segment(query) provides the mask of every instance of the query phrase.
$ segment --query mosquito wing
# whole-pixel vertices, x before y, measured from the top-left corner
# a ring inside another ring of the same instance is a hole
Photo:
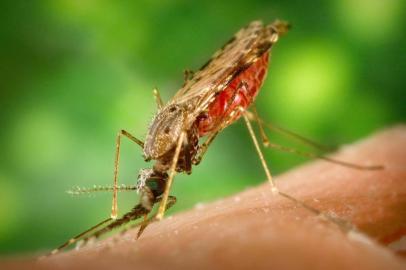
[[[186,104],[191,104],[190,115],[193,118],[197,117],[202,111],[204,111],[218,93],[228,86],[230,82],[246,69],[271,48],[272,44],[275,43],[280,35],[287,31],[288,24],[280,21],[276,21],[271,24],[264,26],[261,21],[253,21],[247,26],[238,31],[224,46],[213,55],[209,61],[205,64],[185,84],[175,95],[169,103]]]

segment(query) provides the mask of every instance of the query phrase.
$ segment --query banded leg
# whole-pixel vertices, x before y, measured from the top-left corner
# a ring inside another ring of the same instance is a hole
[[[114,169],[113,190],[113,196],[112,203],[111,218],[116,220],[118,213],[117,199],[118,187],[118,179],[119,161],[120,155],[121,137],[124,136],[128,138],[143,148],[144,144],[143,142],[132,135],[128,132],[124,130],[120,130],[117,136],[116,141],[116,149],[115,158]]]

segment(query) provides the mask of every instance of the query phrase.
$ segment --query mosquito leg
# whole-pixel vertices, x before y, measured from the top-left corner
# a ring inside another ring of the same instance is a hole
[[[342,231],[347,232],[351,230],[354,230],[355,228],[349,221],[330,215],[315,208],[296,198],[290,195],[280,191],[278,191],[278,194],[283,197],[291,201],[297,205],[302,207],[318,216],[322,217],[331,222],[339,227]]]
[[[309,158],[316,158],[330,162],[335,164],[354,169],[363,170],[380,170],[384,169],[384,166],[380,165],[372,165],[370,166],[360,165],[339,160],[338,160],[321,155],[314,154],[312,153],[304,152],[291,148],[272,143],[270,143],[268,147],[273,148],[282,151],[295,154],[301,156]]]
[[[336,148],[334,147],[323,145],[310,139],[303,137],[303,136],[291,131],[276,125],[265,122],[264,120],[260,118],[256,112],[252,112],[246,111],[246,113],[250,120],[256,121],[259,124],[260,128],[264,126],[271,130],[287,136],[293,139],[303,143],[312,147],[318,150],[326,152],[330,152],[336,150]]]
[[[353,228],[349,223],[345,221],[327,214],[327,213],[322,212],[300,200],[292,196],[282,192],[277,189],[272,178],[265,160],[261,151],[253,129],[249,119],[243,108],[239,108],[241,110],[248,129],[252,138],[257,151],[265,171],[269,182],[271,185],[272,191],[274,194],[278,194],[285,198],[315,214],[323,217],[336,225],[345,232]]]
[[[182,131],[178,139],[177,145],[175,151],[175,153],[173,157],[171,166],[169,171],[169,175],[168,179],[166,183],[164,192],[162,196],[162,199],[159,206],[157,214],[155,215],[155,219],[160,220],[163,218],[166,209],[166,205],[167,203],[170,190],[174,177],[176,173],[176,168],[178,161],[181,149],[181,147],[186,136],[186,132]]]
[[[244,119],[256,149],[265,172],[267,177],[267,179],[271,186],[272,192],[277,193],[278,191],[277,187],[276,187],[272,177],[269,169],[262,152],[260,148],[260,146],[256,137],[253,129],[249,119],[246,113],[245,112],[244,108],[240,107],[240,110]]]
[[[272,143],[271,143],[267,139],[267,143],[263,146],[294,154],[304,157],[309,158],[316,158],[324,160],[332,163],[351,168],[361,170],[381,170],[385,167],[381,165],[374,165],[368,166],[356,164],[339,160],[338,160],[321,155],[307,152],[304,152],[288,147]],[[254,107],[254,113],[247,112],[247,116],[252,120],[256,121],[258,123],[261,134],[264,132],[262,127],[265,124],[272,130],[283,130],[283,133],[291,135],[289,136],[294,136],[307,144],[312,144],[312,146],[316,148],[321,149],[320,145],[289,131],[278,128],[276,129],[275,126],[267,124],[259,117]],[[265,134],[260,136],[267,136]]]
[[[210,134],[208,138],[206,140],[199,148],[197,155],[192,161],[192,162],[194,165],[198,165],[201,161],[209,146],[213,141],[216,137],[218,135],[219,131],[215,131],[214,133]]]
[[[185,139],[183,143],[184,154],[185,166],[185,172],[189,175],[191,174],[192,170],[192,159],[190,151],[190,147],[191,147],[188,141],[188,140]]]
[[[213,141],[220,132],[223,129],[227,126],[233,117],[233,115],[238,111],[236,110],[229,112],[228,117],[223,116],[221,120],[219,123],[218,128],[211,133],[206,140],[199,148],[197,156],[193,161],[193,165],[198,165],[201,161],[208,148]],[[233,94],[228,100],[226,107],[229,108],[232,104],[234,101],[240,90],[240,88],[245,88],[245,91],[246,90],[248,86],[246,82],[242,81],[237,88],[237,89]]]
[[[135,227],[140,226],[140,227],[137,234],[137,239],[139,238],[146,228],[150,223],[154,222],[155,219],[153,218],[147,218],[140,224],[134,224],[136,225],[129,227],[131,228]],[[177,201],[175,196],[168,196],[168,199],[165,211],[172,207],[176,202]],[[162,197],[158,197],[156,201],[157,202],[161,201]]]
[[[164,106],[164,104],[162,100],[159,92],[157,88],[154,88],[153,91],[154,98],[156,102],[157,106],[159,110]]]
[[[118,210],[117,204],[118,182],[119,159],[120,155],[121,137],[124,136],[128,138],[137,144],[142,147],[144,146],[144,143],[140,140],[135,137],[128,132],[124,130],[120,130],[117,136],[116,141],[116,149],[115,158],[114,169],[113,190],[113,194],[112,205],[111,216],[112,220],[117,218]]]
[[[270,142],[264,130],[262,120],[261,122],[255,105],[254,103],[252,106],[254,120],[257,121],[259,127],[260,133],[263,143],[264,146],[267,147],[269,146]]]
[[[168,198],[167,204],[166,206],[166,210],[167,210],[176,204],[177,200],[178,199],[174,196],[169,195]],[[161,199],[159,196],[158,201],[162,200]]]
[[[82,237],[101,226],[112,220],[112,218],[107,218],[94,226],[83,232],[73,237],[55,249],[50,253],[46,256],[51,255],[53,255],[59,252],[66,247],[75,243],[81,239]]]

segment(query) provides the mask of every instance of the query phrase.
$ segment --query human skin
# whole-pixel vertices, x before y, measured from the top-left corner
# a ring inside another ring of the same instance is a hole
[[[272,194],[268,182],[240,193],[175,215],[149,226],[140,239],[136,240],[137,229],[133,229],[122,235],[118,234],[79,249],[65,252],[39,260],[27,258],[0,263],[0,269],[20,269],[24,267],[34,269],[210,269],[406,269],[406,260],[401,256],[406,254],[406,126],[398,126],[378,133],[358,143],[344,147],[332,157],[342,160],[364,164],[375,164],[384,165],[384,170],[356,170],[321,161],[314,161],[277,177],[276,181],[279,190],[297,198],[318,209],[351,222],[357,229],[348,231],[280,196]]]

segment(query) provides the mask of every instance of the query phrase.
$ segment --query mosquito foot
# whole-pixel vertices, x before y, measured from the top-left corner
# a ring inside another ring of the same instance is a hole
[[[328,213],[321,212],[319,215],[322,219],[333,222],[335,224],[345,233],[355,230],[355,228],[353,224],[347,220],[337,217],[334,213],[333,215]]]

